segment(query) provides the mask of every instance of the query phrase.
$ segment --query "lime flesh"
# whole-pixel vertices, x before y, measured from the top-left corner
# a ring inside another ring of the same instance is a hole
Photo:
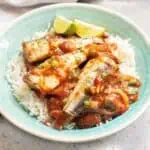
[[[54,29],[56,33],[61,34],[65,34],[63,33],[67,32],[67,30],[71,27],[72,23],[72,21],[69,21],[71,20],[65,18],[61,16],[56,16],[55,20],[54,21]]]
[[[76,27],[76,33],[78,36],[83,38],[88,37],[93,37],[97,36],[99,37],[103,36],[104,32],[105,32],[105,28],[98,26],[90,24],[87,23],[76,19],[75,18],[74,23]]]

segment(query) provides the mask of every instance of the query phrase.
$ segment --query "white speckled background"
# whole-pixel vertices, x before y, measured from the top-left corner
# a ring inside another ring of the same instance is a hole
[[[98,141],[80,144],[70,144],[56,143],[44,140],[30,135],[26,133],[12,125],[6,120],[0,116],[0,150],[150,150],[150,109],[146,109],[148,110],[136,121],[129,127],[118,133],[102,140],[98,140]],[[135,21],[150,37],[150,21],[149,17],[150,13],[150,0],[82,0],[82,2],[86,2],[95,4],[103,6],[120,12],[124,14]],[[16,17],[30,10],[34,8],[15,8],[8,6],[4,5],[0,5],[0,33],[2,33],[7,27]]]

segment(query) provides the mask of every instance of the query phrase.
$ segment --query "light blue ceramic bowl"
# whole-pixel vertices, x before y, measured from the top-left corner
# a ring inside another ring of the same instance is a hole
[[[60,4],[56,5],[53,5],[37,9],[24,15],[16,20],[5,33],[0,39],[9,41],[9,47],[1,48],[0,53],[0,90],[1,94],[0,101],[0,112],[10,121],[15,125],[20,128],[32,134],[40,137],[45,139],[64,142],[82,142],[89,141],[105,137],[114,133],[126,127],[139,117],[148,106],[150,102],[149,96],[150,82],[150,42],[147,37],[133,22],[119,14],[110,10],[96,6],[85,4]],[[111,32],[115,34],[119,34],[122,38],[130,38],[132,43],[135,48],[136,58],[136,62],[137,70],[141,78],[142,86],[140,95],[140,99],[134,104],[132,106],[130,110],[121,116],[111,121],[107,124],[97,127],[89,129],[71,130],[58,131],[54,129],[48,127],[39,122],[36,121],[36,119],[28,115],[20,106],[16,101],[12,94],[9,86],[7,82],[4,77],[6,73],[6,67],[9,60],[17,53],[20,48],[21,43],[25,37],[29,36],[31,37],[36,31],[40,31],[46,29],[49,22],[52,21],[55,15],[61,15],[71,19],[76,18],[95,24],[104,26]]]

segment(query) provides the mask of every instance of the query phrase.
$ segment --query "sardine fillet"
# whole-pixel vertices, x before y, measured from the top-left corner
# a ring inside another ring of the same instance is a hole
[[[57,73],[52,70],[54,69],[51,65],[53,64],[49,63],[50,58],[48,61],[47,59],[44,63],[40,64],[44,67],[42,68],[35,68],[26,74],[28,75],[25,76],[25,80],[31,88],[36,89],[41,91],[45,91],[48,94],[61,83],[62,79]],[[87,59],[86,55],[82,52],[73,52],[75,53],[70,53],[60,56],[59,57],[58,63],[61,65],[59,67],[58,65],[59,73],[62,77],[63,75],[63,80],[65,80],[67,78],[68,74],[68,72],[74,69],[75,69],[83,62]],[[50,73],[46,75],[41,72],[44,70],[49,71]]]
[[[79,109],[82,107],[84,100],[88,99],[90,97],[87,94],[86,89],[90,87],[93,84],[98,72],[100,71],[103,72],[108,66],[107,61],[111,61],[111,62],[112,65],[116,65],[115,62],[108,57],[104,56],[106,57],[100,57],[89,61],[83,70],[83,71],[80,75],[79,80],[75,88],[68,98],[67,103],[64,108],[64,112],[72,116],[76,116],[78,112],[78,108]],[[113,66],[112,66],[112,68],[117,68]]]

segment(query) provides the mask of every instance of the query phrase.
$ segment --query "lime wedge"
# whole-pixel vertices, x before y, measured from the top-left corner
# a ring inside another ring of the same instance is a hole
[[[76,27],[76,34],[80,37],[92,37],[99,36],[99,37],[103,36],[104,32],[105,32],[105,28],[98,26],[90,24],[87,23],[76,19],[75,18],[74,23]]]
[[[56,16],[55,20],[54,21],[54,26],[53,24],[55,32],[59,34],[65,34],[63,33],[67,32],[67,30],[71,27],[72,23],[73,22],[61,16]]]

